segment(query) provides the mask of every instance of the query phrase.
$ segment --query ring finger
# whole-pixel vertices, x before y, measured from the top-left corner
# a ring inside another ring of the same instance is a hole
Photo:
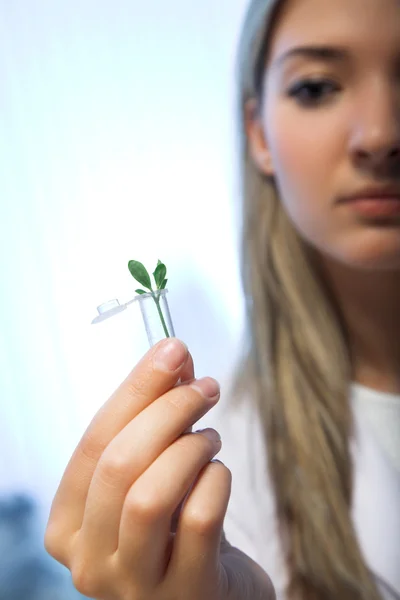
[[[168,447],[131,487],[126,497],[122,512],[119,532],[118,563],[131,572],[133,568],[140,576],[144,586],[154,585],[162,579],[167,565],[172,540],[170,532],[172,514],[187,493],[201,470],[221,449],[221,439],[214,429],[206,429],[200,433],[188,434],[181,437]]]

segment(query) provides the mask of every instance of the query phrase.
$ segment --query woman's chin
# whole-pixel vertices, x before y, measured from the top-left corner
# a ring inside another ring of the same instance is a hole
[[[341,261],[353,268],[368,271],[387,271],[400,270],[400,244],[395,248],[386,246],[383,244],[379,247],[375,247],[371,248],[366,246],[362,247],[354,248],[352,252],[346,252],[340,257]]]
[[[400,228],[371,228],[373,227],[355,230],[351,228],[341,232],[333,238],[325,242],[324,247],[325,253],[336,260],[347,265],[349,267],[369,271],[377,271],[400,270]]]

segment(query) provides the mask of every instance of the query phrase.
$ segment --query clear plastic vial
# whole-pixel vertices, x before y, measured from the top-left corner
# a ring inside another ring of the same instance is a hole
[[[167,299],[168,289],[163,289],[136,296],[133,300],[139,303],[150,347],[154,346],[159,341],[167,337],[175,337],[175,335]]]

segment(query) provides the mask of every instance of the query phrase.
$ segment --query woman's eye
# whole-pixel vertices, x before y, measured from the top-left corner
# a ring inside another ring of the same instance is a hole
[[[330,81],[322,80],[305,80],[300,82],[299,82],[288,91],[288,96],[293,97],[302,105],[310,106],[318,104],[328,95],[326,92],[338,91],[338,86]]]

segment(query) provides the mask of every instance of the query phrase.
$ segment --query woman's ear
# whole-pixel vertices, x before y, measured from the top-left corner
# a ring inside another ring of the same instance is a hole
[[[250,155],[258,168],[264,175],[271,176],[274,174],[272,164],[271,154],[265,137],[265,133],[260,113],[257,99],[251,98],[246,103],[244,108],[245,128],[248,141]]]

